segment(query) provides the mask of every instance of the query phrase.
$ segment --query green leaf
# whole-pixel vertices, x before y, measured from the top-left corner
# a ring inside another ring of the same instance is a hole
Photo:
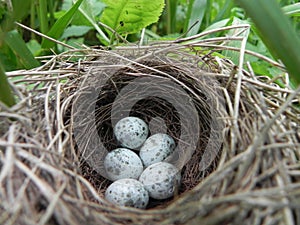
[[[235,51],[224,50],[223,52],[222,50],[222,54],[229,58],[236,64],[238,64],[240,55],[240,53]],[[244,37],[245,33],[245,32],[242,33],[238,35],[238,33],[242,30],[240,29],[232,29],[228,31],[227,34],[230,37]],[[232,24],[230,25],[241,25],[248,24],[248,21],[239,19],[240,18],[234,17],[232,19]],[[233,47],[240,48],[241,46],[241,41],[233,40],[231,40],[227,42],[226,45]]]
[[[22,65],[19,65],[16,55],[14,53],[7,44],[3,44],[0,49],[0,60],[3,66],[3,69],[6,71],[11,71],[15,70],[23,68],[22,67]]]
[[[264,65],[264,63],[260,61],[255,61],[257,62],[252,62],[250,63],[252,68],[256,75],[266,75],[270,77],[272,77],[272,74],[269,73],[268,68],[269,65],[267,64],[268,65]]]
[[[294,15],[298,15],[299,17],[300,13],[300,3],[297,3],[289,5],[283,7],[282,9],[285,14],[288,15],[292,16]]]
[[[26,44],[28,48],[34,56],[38,56],[40,54],[41,48],[41,47],[40,43],[36,40],[34,39],[32,39],[27,43]]]
[[[69,27],[65,29],[65,30],[62,36],[61,35],[61,39],[63,39],[71,37],[79,37],[84,35],[93,28],[90,26],[79,26],[73,25]]]
[[[227,23],[231,20],[229,19],[226,19],[219,21],[212,24],[206,28],[206,29],[202,32],[207,31],[219,28],[225,27],[225,26],[229,24]]]
[[[234,7],[234,1],[230,0],[226,0],[224,3],[224,0],[222,6],[221,3],[223,2],[219,1],[218,2],[221,5],[217,6],[219,7],[216,13],[217,13],[214,18],[214,22],[216,22],[225,18],[227,18],[231,16],[232,14],[232,10]],[[215,5],[217,2],[215,1],[210,1],[212,2],[210,3]]]
[[[164,7],[164,0],[138,0],[140,1],[132,0],[120,0],[116,1],[106,0],[102,0],[107,6],[104,11],[101,18],[101,22],[107,25],[117,32],[122,35],[127,34],[139,32],[142,29],[153,23],[157,22],[161,14]],[[110,34],[112,33],[108,31]]]
[[[14,105],[15,104],[15,100],[13,95],[5,73],[1,61],[0,64],[0,97],[0,101],[7,105],[9,107]]]
[[[207,0],[193,0],[191,1],[190,1],[188,10],[187,15],[187,20],[186,22],[184,31],[187,32],[189,29],[189,31],[186,36],[191,36],[197,34],[201,25],[206,9],[207,4]]]
[[[63,16],[59,18],[51,28],[47,34],[47,36],[49,36],[56,39],[59,39],[63,33],[66,27],[68,26],[83,0],[78,0]],[[47,39],[43,39],[42,44],[42,48],[52,48],[55,44],[55,43]]]
[[[274,57],[279,59],[283,62],[286,67],[293,82],[295,82],[298,86],[300,83],[300,55],[299,53],[300,39],[287,17],[283,13],[278,3],[274,0],[263,1],[259,0],[236,0],[245,10],[253,20],[259,32],[262,39]]]
[[[48,19],[47,2],[47,0],[38,0],[38,13],[40,25],[41,32],[45,34],[46,33],[47,33],[49,28]]]
[[[67,44],[76,48],[77,48],[83,45],[84,41],[84,38],[79,38],[77,39],[71,39],[67,41]]]
[[[167,20],[167,32],[168,34],[173,33],[175,32],[177,17],[176,19],[177,15],[178,0],[166,0],[167,14],[166,12]]]
[[[105,6],[106,5],[98,0],[86,0],[81,4],[80,8],[81,9],[77,11],[74,16],[71,23],[72,25],[85,26],[95,26],[86,18],[87,17],[80,12],[83,11],[84,11],[86,15],[90,14],[90,17],[96,25],[98,20],[99,22],[99,18],[98,18],[102,12]],[[65,11],[69,8],[70,8],[72,4],[72,0],[65,0],[64,3],[63,7],[66,8],[70,3],[70,7],[68,7]],[[92,9],[87,9],[90,8]]]
[[[12,3],[13,11],[14,20],[19,21],[23,19],[27,16],[28,16],[30,7],[31,3],[32,5],[32,0],[21,0],[23,1],[17,0],[12,0],[11,3]]]
[[[105,4],[102,2],[98,0],[86,0],[81,6],[81,8],[85,8],[89,7],[91,12],[90,13],[95,17],[100,15],[103,11],[105,7]]]
[[[92,0],[85,0],[79,9],[81,14],[87,19],[96,30],[100,36],[102,38],[100,38],[105,44],[109,43],[109,39],[108,38],[101,29],[98,25],[98,21],[96,19],[96,15],[100,14],[103,10],[104,9],[104,5],[101,5],[100,12],[95,12]]]
[[[27,47],[25,42],[22,38],[22,36],[16,31],[18,30],[13,30],[11,31],[6,33],[4,41],[13,51],[23,65],[26,69],[30,69],[39,66],[39,62],[35,59],[30,51]]]

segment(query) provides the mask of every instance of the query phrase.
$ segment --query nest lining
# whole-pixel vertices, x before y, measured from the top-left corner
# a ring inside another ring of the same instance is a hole
[[[74,100],[77,96],[79,84],[90,75],[91,67],[88,57],[80,65],[69,63],[62,57],[60,62],[53,62],[52,67],[41,74],[37,71],[33,71],[22,78],[18,81],[30,85],[47,78],[42,85],[36,85],[28,92],[19,85],[14,86],[21,101],[13,109],[1,108],[6,114],[1,113],[1,162],[1,223],[12,224],[79,224],[88,221],[92,224],[220,224],[236,223],[242,221],[246,224],[252,224],[256,221],[263,223],[271,222],[277,224],[288,222],[288,224],[299,221],[298,203],[300,198],[297,190],[299,186],[299,133],[297,129],[299,110],[289,103],[299,101],[299,93],[270,84],[262,83],[254,79],[244,70],[245,76],[240,90],[236,91],[236,79],[230,80],[230,73],[220,73],[224,68],[230,71],[235,67],[225,60],[218,70],[218,62],[213,58],[199,66],[208,75],[217,79],[224,94],[224,111],[220,114],[225,126],[222,132],[222,143],[220,153],[210,168],[200,175],[192,171],[200,171],[196,164],[190,162],[183,168],[183,173],[187,174],[183,186],[182,193],[170,202],[161,204],[158,209],[142,210],[115,207],[104,200],[102,193],[109,182],[99,176],[80,156],[72,139],[73,125],[71,108]],[[147,60],[155,64],[150,66],[144,58],[140,59],[144,53],[136,49],[128,55],[120,52],[120,58],[130,59],[151,68],[160,63],[166,64],[165,57],[153,54]],[[115,57],[115,53],[105,52],[107,58],[98,59],[93,64],[119,65],[120,60]],[[203,90],[203,85],[193,76],[186,76],[183,82],[192,90]],[[164,103],[157,99],[151,99],[135,105],[134,114],[147,117],[148,112],[138,111],[153,102]],[[175,65],[176,71],[191,60],[176,50],[170,53],[180,58]],[[236,93],[240,94],[239,115],[236,125],[234,121],[233,105]],[[149,71],[134,71],[126,66],[125,71],[121,67],[121,73],[129,72],[120,83],[129,82],[134,73],[149,73]],[[176,115],[167,119],[174,127],[167,126],[171,135],[178,137],[177,123],[173,124]],[[103,134],[99,132],[108,147],[113,148],[111,133]],[[105,113],[97,121],[99,126],[106,122]],[[201,151],[195,151],[197,161],[203,156]],[[57,79],[64,81],[67,76],[67,83],[57,83]],[[161,116],[158,110],[152,109],[155,115]],[[202,130],[211,126],[204,123]],[[100,54],[96,49],[91,55]],[[209,139],[205,138],[199,143],[204,143]],[[198,104],[202,111],[203,104]],[[112,85],[118,83],[113,79]],[[175,64],[172,59],[169,64]],[[120,72],[120,67],[115,70]],[[210,89],[208,84],[206,91]],[[201,62],[201,57],[197,59]],[[271,120],[276,116],[276,120]]]
[[[215,164],[205,170],[200,172],[199,163],[206,147],[208,143],[209,136],[211,132],[210,127],[211,116],[209,107],[206,102],[207,98],[205,93],[211,92],[200,79],[192,84],[193,79],[184,74],[183,70],[173,64],[163,62],[161,57],[161,62],[155,62],[155,60],[141,62],[141,64],[163,72],[177,78],[180,82],[189,84],[189,88],[193,89],[194,95],[196,93],[200,101],[194,97],[193,102],[197,109],[198,115],[201,120],[199,125],[201,126],[200,134],[196,149],[191,159],[186,163],[179,162],[180,165],[188,165],[183,168],[183,176],[181,188],[179,192],[182,193],[192,188],[211,171],[215,168]],[[143,76],[152,76],[155,72],[144,68],[133,68],[122,69],[112,76],[107,84],[105,84],[97,99],[95,114],[98,134],[103,144],[106,149],[111,150],[119,147],[113,137],[111,118],[112,103],[116,103],[116,98],[122,88],[132,82],[136,77]],[[122,96],[122,100],[119,104],[126,104],[126,99],[128,98],[136,103],[128,111],[122,112],[132,116],[137,116],[150,124],[152,118],[159,118],[166,123],[166,133],[173,137],[176,143],[180,142],[181,128],[180,119],[180,114],[174,106],[169,102],[162,98],[154,96],[141,99],[132,99],[133,96]],[[216,140],[213,148],[220,148],[220,143]],[[92,134],[87,131],[85,136],[90,137]],[[152,83],[147,83],[151,88]],[[89,177],[90,181],[95,178]],[[90,156],[90,152],[85,155]],[[212,94],[217,94],[217,92],[213,92]],[[181,115],[187,117],[189,115]],[[180,157],[185,158],[184,155]],[[186,154],[183,152],[180,154]]]

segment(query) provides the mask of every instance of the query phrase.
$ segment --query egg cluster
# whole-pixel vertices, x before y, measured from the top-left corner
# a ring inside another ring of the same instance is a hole
[[[107,189],[105,193],[105,198],[116,205],[134,207],[143,209],[147,206],[150,197],[154,199],[165,199],[173,196],[180,183],[181,177],[180,171],[173,165],[163,161],[172,154],[175,148],[175,143],[172,137],[166,134],[160,133],[155,134],[148,137],[149,131],[147,124],[139,118],[135,117],[125,117],[118,122],[114,128],[114,135],[119,143],[120,147],[108,153],[104,160],[104,166],[107,176],[113,183]]]

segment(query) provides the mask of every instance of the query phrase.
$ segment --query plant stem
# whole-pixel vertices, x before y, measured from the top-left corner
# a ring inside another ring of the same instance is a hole
[[[35,0],[31,0],[30,13],[30,27],[34,29],[35,27]],[[35,39],[36,37],[35,33],[31,32],[31,39]]]
[[[42,33],[45,34],[48,32],[48,18],[47,1],[45,0],[39,0],[39,14],[40,24],[40,28]]]
[[[176,11],[178,3],[178,1],[176,0],[167,0],[166,3],[166,8],[167,26],[167,33],[170,34],[175,32],[176,24]]]

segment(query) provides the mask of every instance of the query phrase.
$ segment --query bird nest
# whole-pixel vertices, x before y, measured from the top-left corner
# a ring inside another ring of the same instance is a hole
[[[121,47],[112,51],[93,49],[67,52],[46,60],[44,66],[30,71],[16,71],[8,74],[12,81],[12,87],[18,98],[18,103],[10,109],[1,104],[0,147],[1,151],[0,196],[0,224],[180,224],[300,224],[299,202],[300,198],[299,129],[299,92],[286,87],[282,88],[266,77],[253,76],[253,72],[240,69],[230,61],[211,54],[217,49],[182,44],[168,43],[159,45],[139,47]],[[105,200],[104,193],[110,183],[103,168],[103,159],[107,153],[118,146],[113,135],[113,127],[117,120],[128,115],[139,117],[148,123],[151,133],[164,132],[173,137],[177,146],[173,154],[165,160],[181,170],[182,182],[174,197],[164,200],[152,200],[145,210],[113,205]],[[281,66],[270,60],[276,66]]]

